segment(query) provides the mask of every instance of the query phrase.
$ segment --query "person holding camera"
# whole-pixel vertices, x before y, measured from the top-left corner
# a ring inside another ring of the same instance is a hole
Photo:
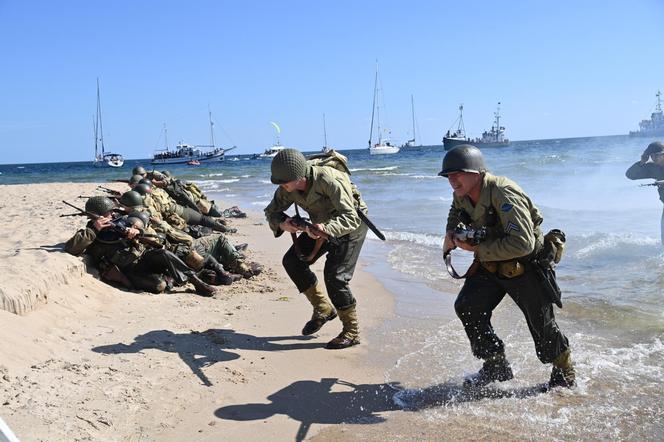
[[[466,378],[464,384],[471,387],[481,387],[495,381],[506,381],[513,378],[512,369],[506,357],[503,341],[496,335],[491,323],[492,313],[507,293],[512,298],[524,315],[534,342],[537,356],[542,363],[552,363],[553,367],[548,387],[574,387],[575,374],[568,340],[556,324],[553,308],[553,298],[545,284],[536,263],[544,244],[544,238],[540,229],[543,219],[539,210],[517,184],[504,177],[495,176],[487,172],[483,155],[477,147],[468,144],[455,147],[446,153],[439,175],[447,178],[453,190],[453,200],[448,217],[443,248],[445,254],[457,247],[474,253],[475,259],[468,272],[463,286],[455,302],[455,308],[468,336],[474,356],[485,361],[479,372]],[[465,228],[486,232],[481,241],[463,241],[453,234],[462,223]]]

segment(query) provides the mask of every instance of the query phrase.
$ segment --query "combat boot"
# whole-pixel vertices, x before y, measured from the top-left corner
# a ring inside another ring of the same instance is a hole
[[[242,276],[226,271],[222,264],[219,263],[215,258],[210,255],[208,255],[205,262],[205,268],[214,272],[214,277],[210,280],[206,280],[203,278],[207,283],[214,285],[229,285],[243,278]]]
[[[198,295],[206,297],[210,297],[214,296],[217,292],[216,288],[204,282],[196,275],[193,275],[189,277],[188,281],[192,283],[195,288]]]
[[[513,374],[509,363],[506,358],[504,353],[499,353],[490,357],[485,360],[482,367],[479,372],[469,376],[464,379],[464,386],[469,387],[483,387],[494,381],[506,381],[513,378]]]
[[[338,314],[343,326],[342,332],[336,337],[327,343],[326,348],[329,349],[342,349],[356,345],[360,343],[359,336],[359,328],[356,309],[354,305],[352,307],[342,310],[338,310]]]
[[[230,271],[233,273],[241,274],[244,278],[248,279],[254,276],[258,275],[263,271],[263,267],[261,264],[254,262],[247,262],[240,260],[238,260],[231,266]]]
[[[567,349],[556,358],[553,362],[553,367],[548,385],[549,389],[559,387],[571,388],[576,386],[575,377],[575,371],[572,362],[570,349]]]
[[[313,313],[311,319],[307,322],[302,330],[302,335],[310,335],[316,332],[327,322],[337,317],[337,313],[325,294],[319,288],[318,284],[315,284],[303,293],[307,298],[313,307]]]

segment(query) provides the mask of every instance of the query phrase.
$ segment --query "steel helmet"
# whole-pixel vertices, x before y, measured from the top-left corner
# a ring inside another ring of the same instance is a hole
[[[302,153],[295,149],[289,149],[280,150],[273,159],[271,165],[271,182],[278,185],[294,181],[306,176],[308,171],[308,167],[306,159]]]
[[[150,221],[150,217],[149,213],[141,211],[137,211],[129,214],[128,217],[129,219],[134,218],[140,219],[144,227],[148,227]]]
[[[134,167],[132,171],[132,175],[139,175],[143,176],[146,175],[147,172],[145,168],[141,166],[136,166],[138,167]]]
[[[143,176],[139,174],[134,174],[129,180],[129,185],[134,185],[140,182],[143,178]]]
[[[664,142],[658,141],[649,144],[644,153],[646,155],[651,155],[655,153],[664,152]]]
[[[486,171],[485,161],[482,152],[476,147],[468,144],[464,144],[455,147],[448,151],[445,156],[442,163],[442,169],[438,175],[446,177],[450,174],[456,172],[463,172],[482,173]]]
[[[121,197],[119,201],[122,205],[129,207],[136,207],[143,206],[144,202],[143,203],[143,198],[140,193],[132,190],[124,193]]]
[[[151,193],[151,186],[143,183],[138,183],[140,184],[135,185],[133,189],[132,190],[138,193],[143,196],[147,194]]]
[[[86,201],[85,208],[86,211],[97,215],[102,216],[111,211],[115,207],[115,203],[109,198],[105,196],[93,196]]]

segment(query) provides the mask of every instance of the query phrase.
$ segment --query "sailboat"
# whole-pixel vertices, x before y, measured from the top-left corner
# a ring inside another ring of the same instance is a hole
[[[443,145],[445,150],[449,150],[454,147],[463,144],[467,144],[472,143],[470,139],[466,137],[464,124],[463,119],[463,104],[460,104],[458,110],[459,108],[459,116],[455,122],[458,122],[457,129],[452,132],[448,129],[447,133],[443,138]]]
[[[376,64],[376,69],[374,91],[373,97],[372,114],[370,132],[370,137],[368,142],[369,146],[369,152],[371,155],[384,154],[394,154],[399,152],[399,147],[392,145],[390,139],[383,139],[382,137],[380,125],[380,107],[378,102],[377,104],[378,86],[378,64]],[[377,138],[375,145],[373,142],[373,137],[374,121],[376,122],[378,140]]]
[[[123,156],[121,154],[106,152],[104,142],[100,98],[100,92],[99,81],[97,77],[97,104],[96,113],[93,117],[93,124],[95,155],[93,165],[96,167],[108,167],[119,168],[123,166],[124,162]]]
[[[192,145],[184,143],[181,141],[176,146],[174,151],[170,151],[167,144],[165,150],[160,150],[154,154],[151,164],[180,164],[187,163],[196,164],[196,162],[223,161],[225,152],[235,149],[236,146],[224,149],[216,146],[214,136],[214,123],[212,117],[211,109],[208,109],[209,116],[210,136],[210,145]],[[210,149],[205,151],[200,148],[205,148]]]
[[[413,96],[411,93],[411,103],[412,125],[412,139],[410,139],[404,143],[401,147],[402,149],[405,148],[409,148],[418,147],[416,144],[416,131],[415,122],[414,103]]]
[[[323,114],[323,119],[324,139],[324,144],[321,150],[322,153],[327,153],[333,150],[334,149],[329,146],[328,146],[326,134],[325,114]]]

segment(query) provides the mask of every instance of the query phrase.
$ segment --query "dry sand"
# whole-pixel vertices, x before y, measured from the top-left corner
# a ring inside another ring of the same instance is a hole
[[[363,344],[341,351],[324,350],[323,345],[341,330],[337,319],[311,338],[298,334],[312,309],[287,277],[279,262],[291,238],[275,239],[259,213],[233,223],[240,231],[230,237],[236,243],[249,242],[249,257],[266,265],[265,273],[223,289],[219,298],[202,298],[184,289],[172,294],[153,295],[116,289],[98,280],[93,269],[87,269],[82,259],[63,253],[62,245],[86,221],[79,217],[58,217],[71,212],[60,200],[84,204],[76,195],[93,195],[96,184],[62,183],[0,186],[0,224],[3,234],[0,240],[0,415],[22,441],[95,440],[139,441],[302,440],[327,427],[349,421],[374,423],[382,419],[377,411],[393,409],[390,389],[384,385],[384,368],[368,362],[370,350],[377,348],[365,332],[392,315],[393,297],[359,266],[351,285],[357,297]],[[321,276],[322,262],[315,266]],[[122,183],[112,186],[123,191]]]

